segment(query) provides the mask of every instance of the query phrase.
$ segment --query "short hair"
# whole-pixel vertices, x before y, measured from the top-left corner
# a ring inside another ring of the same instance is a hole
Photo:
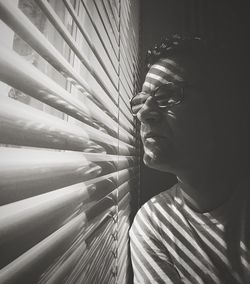
[[[218,80],[225,78],[228,83],[241,82],[244,84],[250,80],[248,80],[249,68],[249,50],[244,39],[242,42],[233,38],[227,39],[208,40],[199,36],[183,36],[178,34],[174,34],[164,38],[147,51],[145,63],[146,63],[147,70],[160,59],[165,58],[183,56],[189,57],[195,60],[203,70],[207,69],[212,75],[218,74],[222,77]]]
[[[185,36],[182,36],[178,34],[174,34],[176,35],[171,35],[164,38],[159,42],[155,44],[152,48],[147,51],[146,58],[146,62],[147,68],[149,68],[157,61],[162,58],[169,57],[175,55],[177,55],[191,53],[199,51],[199,54],[201,51],[205,52],[208,48],[208,44],[205,40],[198,36],[189,37]]]

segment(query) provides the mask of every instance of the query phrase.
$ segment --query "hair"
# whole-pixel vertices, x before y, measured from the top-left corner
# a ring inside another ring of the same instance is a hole
[[[196,36],[182,36],[178,34],[174,34],[164,38],[147,51],[145,63],[148,70],[155,63],[161,59],[175,57],[175,58],[182,57],[189,58],[197,64],[197,68],[204,74],[208,86],[213,82],[221,87],[225,82],[225,91],[220,95],[224,100],[223,93],[227,96],[228,100],[235,100],[235,91],[237,92],[237,96],[241,96],[241,99],[249,101],[248,90],[249,81],[248,77],[250,64],[248,47],[244,45],[244,41],[240,42],[233,39],[221,40],[209,40]]]
[[[197,36],[193,37],[181,36],[177,34],[163,38],[159,43],[156,43],[152,48],[147,51],[146,58],[146,62],[147,68],[149,68],[157,61],[162,58],[171,57],[169,56],[177,55],[181,55],[189,53],[193,53],[195,50],[203,51],[201,50],[205,51],[206,46],[206,42],[204,40]]]
[[[232,55],[237,55],[241,57],[249,57],[248,41],[231,38],[227,39],[210,40],[199,36],[183,36],[179,34],[175,34],[163,38],[158,42],[152,46],[152,48],[147,51],[146,58],[146,64],[149,69],[158,59],[177,55],[210,56],[218,59],[220,57],[226,58],[230,56],[232,60]]]

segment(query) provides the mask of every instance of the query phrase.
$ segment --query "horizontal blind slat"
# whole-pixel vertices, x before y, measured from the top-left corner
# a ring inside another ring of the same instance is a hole
[[[137,175],[136,171],[135,173],[131,170],[126,169],[118,172],[97,178],[94,179],[85,183],[85,185],[89,187],[89,191],[90,199],[94,202],[95,202],[103,198],[110,193],[118,188],[124,183],[134,179]],[[118,177],[118,173],[119,175],[119,180]]]
[[[11,283],[35,283],[37,279],[40,275],[48,266],[55,259],[63,252],[68,248],[75,236],[77,236],[85,224],[84,220],[84,214],[80,214],[48,237],[33,247],[8,265],[3,268],[0,272],[0,282],[4,284]],[[32,274],[28,272],[32,270]]]
[[[77,99],[73,98],[67,91],[51,79],[40,71],[37,68],[30,64],[13,51],[9,51],[6,47],[0,46],[0,74],[1,78],[4,82],[25,93],[57,109],[75,118],[84,122],[88,123],[90,115],[89,111],[83,103]],[[25,81],[28,84],[24,84]]]
[[[8,149],[0,149],[0,154],[1,158],[0,165],[0,194],[2,202],[24,192],[31,193],[35,183],[35,190],[41,193],[41,191],[48,191],[73,184],[85,181],[97,176],[101,173],[101,167],[89,162],[84,156],[79,153],[68,153],[47,151],[16,149],[6,148]]]
[[[136,44],[134,28],[134,25],[129,24],[129,19],[128,15],[124,15],[127,13],[122,13],[121,16],[121,35],[125,36],[126,34],[129,42],[129,47],[128,52],[130,55],[137,54],[137,53],[138,47],[137,49],[138,44]],[[123,11],[127,11],[126,7],[126,3],[122,3],[123,5],[122,4]],[[139,68],[138,62],[138,58],[134,58],[137,65],[137,68]],[[126,43],[126,40],[125,41]],[[133,56],[132,57],[133,59]]]
[[[102,24],[102,27],[98,26],[97,22],[99,22],[96,16],[98,15],[92,15],[92,14],[89,8],[88,4],[86,0],[81,0],[81,2],[87,14],[98,37],[101,42],[107,53],[112,53],[113,51],[115,55],[117,60],[118,60],[119,57],[118,50],[114,50],[109,40],[105,41],[104,40],[103,38],[106,37],[108,38],[108,36]],[[94,20],[95,18],[95,22]],[[105,37],[104,35],[105,33]],[[99,19],[99,16],[98,17]],[[118,68],[117,69],[118,71]]]
[[[6,83],[8,83],[16,87],[38,99],[47,103],[55,107],[60,110],[63,110],[67,113],[81,120],[85,121],[88,116],[86,107],[79,101],[74,99],[68,95],[67,91],[66,91],[39,71],[33,66],[28,63],[13,52],[10,52],[6,49],[0,47],[1,55],[3,60],[0,61],[0,65],[1,69],[0,74]],[[97,138],[103,142],[103,138],[98,138],[98,136],[100,137],[100,133],[87,125],[84,128],[89,130],[89,135],[95,139]],[[102,132],[101,136],[105,136],[109,143],[116,144],[115,140]],[[121,142],[120,145],[124,148],[130,148],[131,146]],[[22,84],[25,80],[29,81],[29,84]],[[23,72],[22,68],[26,68],[24,72]],[[36,76],[40,77],[39,81]],[[44,81],[40,80],[43,79]]]
[[[0,162],[0,192],[14,192],[15,198],[8,200],[9,204],[0,207],[0,230],[5,231],[2,240],[0,235],[0,246],[6,244],[5,249],[6,255],[8,247],[20,249],[0,272],[0,282],[7,283],[77,283],[116,283],[122,275],[126,278],[126,238],[117,238],[117,230],[122,230],[126,236],[130,222],[130,193],[136,188],[139,172],[138,153],[138,134],[135,121],[130,112],[129,100],[135,91],[138,66],[136,66],[138,46],[135,41],[136,37],[131,25],[136,25],[134,8],[138,6],[131,0],[118,1],[104,0],[98,1],[80,0],[74,1],[68,0],[58,1],[37,0],[30,6],[24,7],[26,1],[18,3],[0,1],[0,17],[13,31],[14,37],[31,50],[36,56],[37,69],[13,52],[0,53],[0,78],[8,85],[6,95],[23,95],[36,107],[42,107],[46,113],[9,98],[4,98],[6,109],[0,112],[0,143],[9,145],[1,145],[0,154],[5,159]],[[40,26],[32,13],[34,6],[39,11],[46,27],[40,29],[49,39],[48,41],[35,26]],[[14,39],[12,48],[22,54]],[[63,45],[60,53],[52,45]],[[120,264],[120,259],[124,259],[123,269],[116,267]],[[55,82],[65,83],[65,89]],[[121,257],[117,248],[121,244]],[[128,44],[122,49],[125,40]],[[122,28],[125,22],[127,29]],[[1,228],[1,220],[5,226]],[[37,102],[34,98],[44,103]]]
[[[104,93],[100,97],[99,93],[94,91],[89,85],[74,69],[60,53],[30,21],[27,18],[21,11],[9,2],[0,2],[0,15],[1,19],[23,38],[26,42],[30,44],[40,55],[46,59],[61,73],[76,81],[71,81],[84,92],[86,90],[89,96],[97,98],[101,102],[103,107],[108,109],[113,119],[115,119],[117,115],[114,111],[116,106],[112,100]]]
[[[100,283],[103,279],[96,280],[91,277],[98,277],[100,269],[96,270],[91,270],[95,267],[101,268],[95,263],[100,259],[102,259],[100,255],[104,253],[106,255],[112,251],[115,246],[115,243],[111,236],[112,232],[115,228],[110,226],[108,233],[106,228],[101,228],[95,233],[95,237],[88,243],[89,249],[83,260],[83,264],[75,271],[72,274],[74,273],[73,277],[68,281],[72,281],[74,279],[75,283]]]
[[[114,50],[119,50],[119,44],[118,35],[115,33],[105,12],[105,10],[102,4],[102,1],[99,1],[93,0],[95,6],[104,28],[112,46],[113,46]]]
[[[107,85],[104,79],[99,76],[99,75],[94,69],[89,61],[83,53],[80,48],[76,42],[72,37],[55,12],[47,1],[48,0],[36,0],[37,3],[41,8],[52,23],[53,25],[61,35],[63,38],[67,43],[71,49],[77,56],[80,60],[103,89],[113,102],[117,105],[118,98],[117,87],[118,86],[114,86],[114,90],[110,90],[110,89]]]
[[[101,239],[106,238],[111,235],[112,235],[112,230],[114,230],[113,222],[109,222],[108,224],[104,224],[107,226],[102,226],[102,231],[98,230],[98,232],[94,231],[93,234],[96,232],[95,236],[99,236],[95,238],[90,242],[88,240],[86,243],[88,248],[84,253],[79,261],[76,265],[67,279],[68,283],[81,283],[84,281],[80,279],[84,270],[85,272],[87,268],[90,264],[89,260],[93,258],[102,247],[104,247],[102,242],[98,241]]]
[[[2,81],[28,94],[33,97],[50,105],[70,115],[82,118],[88,117],[88,109],[80,101],[73,98],[66,90],[56,83],[51,79],[40,71],[37,68],[30,64],[14,52],[7,49],[0,45],[0,74]]]
[[[137,64],[138,64],[138,60],[136,54],[137,53],[131,53],[130,49],[129,34],[129,32],[126,38],[125,34],[121,33],[121,52],[124,59],[127,64],[127,68],[133,72],[130,77],[132,77],[132,74],[136,74],[140,72],[139,71]]]
[[[68,277],[71,272],[80,260],[87,248],[87,246],[84,240],[80,242],[80,243],[74,250],[70,255],[66,255],[65,259],[56,262],[58,262],[56,268],[54,264],[53,268],[54,268],[50,273],[50,275],[48,272],[44,275],[43,276],[39,283],[40,284],[60,284],[64,282]]]
[[[0,142],[4,144],[5,143],[30,146],[52,148],[70,150],[82,150],[88,152],[88,151],[105,152],[105,143],[108,146],[112,145],[116,149],[118,146],[117,138],[113,137],[86,124],[82,123],[81,126],[62,120],[56,117],[14,100],[1,96],[0,101],[2,107],[0,110],[0,117],[2,120],[0,127]],[[126,131],[121,131],[121,136],[126,142],[120,142],[122,149],[128,153],[132,146],[130,145],[132,138]],[[95,143],[101,142],[104,147]],[[91,138],[94,141],[90,141]]]
[[[89,136],[82,126],[81,127],[69,123],[56,117],[35,109],[29,106],[9,98],[1,97],[0,100],[1,107],[0,112],[1,123],[0,128],[0,143],[5,144],[28,145],[30,146],[71,150],[84,150],[91,146],[89,142]]]
[[[27,250],[56,230],[64,223],[70,221],[70,216],[75,210],[75,215],[80,213],[80,206],[85,197],[86,193],[83,188],[81,191],[77,190],[58,190],[52,193],[42,195],[37,197],[31,198],[0,207],[0,246],[2,254],[7,254],[8,257],[0,261],[2,267],[12,261]],[[85,221],[83,222],[94,222],[98,216],[102,216],[106,214],[106,212],[115,212],[114,205],[116,203],[109,198],[104,198],[90,208],[85,211],[83,216]],[[28,246],[25,243],[27,235],[30,234]],[[38,235],[36,231],[43,232]]]
[[[94,219],[101,214],[106,211],[115,206],[116,205],[115,198],[115,197],[112,193],[107,196],[106,196],[102,199],[86,210],[85,214],[86,214],[88,220],[90,220]]]
[[[122,211],[126,208],[129,203],[131,196],[130,192],[127,192],[129,193],[125,193],[127,194],[121,198],[118,202],[118,207],[120,212],[119,213],[121,212],[122,214]]]
[[[48,284],[49,283],[54,284],[56,283],[61,284],[63,281],[67,283],[76,283],[76,279],[77,279],[80,272],[81,271],[86,268],[87,265],[90,265],[90,262],[94,255],[104,246],[102,242],[100,246],[100,243],[98,239],[95,243],[91,243],[91,247],[86,240],[86,236],[84,236],[78,240],[78,246],[73,246],[69,256],[65,254],[56,262],[48,272],[44,274],[40,282]],[[105,228],[103,232],[98,231],[98,235],[100,239],[105,238],[109,238],[109,235],[113,229],[113,222],[105,223],[104,222]],[[90,254],[93,246],[95,249],[94,253]],[[77,253],[78,250],[80,250],[81,254]]]
[[[118,189],[117,187],[118,193],[118,200],[121,200],[128,192],[133,191],[133,190],[135,187],[135,182],[132,181],[136,179],[135,178],[132,180],[129,181],[131,182],[126,182],[122,184]]]
[[[81,189],[77,188],[69,190],[67,189],[58,190],[45,194],[12,203],[7,205],[1,206],[0,211],[0,246],[1,254],[6,256],[0,259],[0,266],[3,267],[46,237],[62,226],[65,222],[69,222],[74,216],[79,214],[80,204],[87,198],[88,194],[87,190],[83,185]],[[29,242],[27,242],[27,235],[29,235]]]
[[[39,221],[40,218],[41,223],[48,218],[49,219],[53,219],[54,217],[50,215],[55,211],[59,210],[64,211],[65,209],[68,213],[67,217],[71,215],[70,211],[74,211],[83,200],[87,198],[88,194],[87,189],[83,184],[81,189],[77,188],[69,190],[67,189],[60,189],[52,192],[29,198],[19,201],[5,205],[0,207],[0,233],[0,242],[2,246],[3,242],[9,241],[10,238],[14,239],[19,237],[24,234],[22,228],[31,231],[40,226]]]
[[[84,282],[87,283],[101,283],[101,281],[105,281],[102,283],[110,283],[105,279],[112,277],[113,277],[112,273],[114,265],[116,261],[115,257],[109,252],[114,249],[115,245],[111,242],[109,247],[107,247],[107,251],[105,251],[102,253],[98,253],[95,258],[93,262],[93,266],[90,267],[90,270],[87,271],[87,275],[84,278]],[[96,269],[93,267],[99,267],[98,273],[96,273]],[[104,273],[105,271],[105,275],[101,275]]]
[[[121,233],[123,228],[125,231],[129,229],[130,225],[130,213],[131,209],[129,203],[128,205],[123,212],[122,211],[119,217],[120,222],[118,222],[118,240],[119,246],[124,236],[123,234],[120,234],[120,231]]]
[[[125,142],[131,143],[129,142],[131,141],[127,138],[130,138],[134,136],[129,132],[126,129],[128,128],[127,124],[130,124],[125,121],[119,124],[115,121],[110,118],[100,107],[96,106],[94,102],[90,101],[87,103],[88,107],[91,112],[92,117],[98,120],[98,122],[101,122],[107,128],[114,133],[113,134],[112,136],[117,135],[118,129],[119,126],[119,138]],[[127,117],[131,117],[131,114],[129,110],[129,112],[124,110],[124,113],[126,113]]]
[[[15,238],[21,239],[23,232],[20,228],[28,228],[28,230],[34,231],[36,227],[42,226],[43,220],[48,220],[58,218],[61,213],[64,217],[59,218],[56,223],[62,222],[63,218],[68,218],[73,211],[77,210],[78,206],[92,198],[91,195],[92,191],[87,188],[83,183],[81,186],[75,187],[69,187],[26,199],[5,205],[0,208],[0,242],[1,246],[7,240],[8,242]],[[89,207],[85,213],[87,220],[91,220],[106,210],[115,205],[116,192],[114,190],[110,195],[99,199],[90,207]],[[127,192],[125,196],[119,203],[122,209],[124,203],[126,203],[125,199],[129,196]],[[124,187],[128,185],[127,181],[116,189],[120,192]],[[56,212],[56,216],[51,215],[52,211]]]
[[[117,89],[117,83],[115,83],[113,78],[110,74],[110,72],[107,68],[104,61],[103,60],[98,52],[98,51],[92,41],[91,37],[83,27],[80,19],[77,15],[73,8],[71,3],[67,0],[63,0],[65,4],[75,23],[79,29],[81,33],[87,42],[91,49],[91,50],[95,56],[109,78],[110,80]],[[117,71],[113,65],[112,65],[116,74],[116,76],[118,76]],[[116,82],[118,79],[118,77],[116,77]]]
[[[104,0],[103,3],[104,1],[104,5],[109,5],[109,10],[111,11],[113,19],[114,19],[118,32],[119,30],[119,15],[117,9],[116,10],[114,3],[113,6],[109,0]]]
[[[120,78],[123,79],[122,84],[123,88],[126,90],[126,94],[129,100],[131,98],[133,94],[133,88],[128,86],[132,84],[132,80],[131,82],[128,82],[128,80],[124,71],[125,71],[125,70],[122,65],[122,57],[121,60],[121,67]],[[124,99],[128,106],[129,106],[126,99],[124,97]]]
[[[0,139],[1,143],[12,144],[18,143],[18,145],[28,145],[32,146],[62,149],[73,150],[83,150],[85,149],[90,151],[91,145],[96,147],[96,151],[106,152],[101,146],[89,141],[90,135],[84,130],[85,124],[80,125],[78,126],[41,111],[12,99],[2,96],[0,100],[1,107],[0,112],[0,117],[2,121],[0,128]],[[127,144],[134,144],[134,137],[124,129],[120,129],[119,133],[119,138]],[[118,127],[114,122],[115,126],[112,130],[114,131]],[[88,130],[89,126],[85,128]],[[97,135],[100,136],[102,132]],[[115,133],[112,135],[118,135]]]
[[[4,204],[34,195],[41,194],[53,190],[82,182],[91,183],[99,182],[107,178],[114,178],[118,172],[123,176],[128,171],[132,170],[131,165],[132,158],[114,156],[104,157],[96,155],[86,155],[80,152],[59,152],[40,150],[5,148],[0,148],[0,154],[1,158],[0,163],[0,204]],[[87,160],[92,158],[95,162]],[[94,177],[101,176],[98,178]]]
[[[120,183],[124,183],[127,180],[129,179],[130,175],[129,176],[130,171],[136,171],[136,168],[131,167],[131,168],[126,169],[116,172],[108,174],[104,176],[99,177],[86,181],[86,185],[96,184],[97,183],[101,182],[105,180],[112,180],[112,182],[117,183],[118,181],[118,174],[119,176],[119,184],[121,180],[122,182]]]
[[[135,62],[136,64],[138,63],[137,60],[139,60],[135,57],[136,51],[136,49],[132,50],[133,43],[130,35],[133,33],[133,29],[132,32],[127,26],[125,29],[124,25],[121,25],[121,33],[120,33],[122,45],[123,49],[124,47],[128,47],[124,50],[126,50],[126,55],[131,62]]]
[[[123,227],[125,228],[123,235],[120,236],[122,236],[119,240],[119,247],[121,251],[121,252],[125,249],[127,249],[128,241],[128,231],[129,223],[127,219],[126,222],[127,220],[127,225]],[[120,255],[121,257],[120,259],[122,259],[123,255],[122,257],[122,254]]]
[[[134,67],[133,59],[130,56],[130,55],[127,50],[128,50],[129,47],[127,46],[128,44],[129,43],[125,42],[123,37],[121,36],[121,47],[120,51],[122,64],[121,66],[126,67],[122,69],[126,70],[126,72],[131,81],[133,82]]]
[[[110,26],[111,26],[113,32],[117,41],[117,42],[119,46],[119,27],[116,23],[112,10],[111,11],[110,7],[107,2],[102,0],[103,1],[98,1],[101,2],[102,8],[104,12],[105,10],[105,14]]]

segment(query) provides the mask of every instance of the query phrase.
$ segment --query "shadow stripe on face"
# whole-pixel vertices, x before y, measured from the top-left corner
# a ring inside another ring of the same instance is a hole
[[[247,248],[243,241],[240,241],[240,246],[243,251],[243,252],[247,252]]]
[[[246,246],[242,240],[240,242],[240,249],[241,255],[240,259],[241,257],[241,262],[247,270],[248,271],[250,271],[250,262],[248,250]]]
[[[157,87],[161,85],[162,84],[167,84],[171,82],[172,81],[169,81],[164,78],[162,78],[162,77],[152,73],[148,73],[146,78],[145,82],[149,82],[155,87]]]
[[[143,88],[142,88],[144,92],[148,93],[149,95],[156,87],[153,83],[146,81],[143,83]]]
[[[183,78],[175,73],[170,71],[169,69],[161,65],[153,65],[149,72],[166,79],[172,81],[183,81]]]
[[[167,58],[159,60],[159,62],[154,65],[160,65],[165,67],[173,73],[183,74],[184,70],[183,67],[173,60],[169,59],[170,58]]]
[[[248,271],[250,271],[250,264],[249,263],[244,256],[241,256],[241,262],[243,265],[247,270]]]

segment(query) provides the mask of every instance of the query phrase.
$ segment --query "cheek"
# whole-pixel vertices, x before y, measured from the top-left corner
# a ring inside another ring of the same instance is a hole
[[[213,139],[213,126],[212,121],[210,115],[207,111],[198,111],[186,110],[180,113],[176,113],[175,119],[168,118],[169,126],[171,128],[173,135],[172,134],[173,139],[173,143],[177,148],[181,147],[185,148],[196,147],[202,147],[203,144],[211,143]]]

